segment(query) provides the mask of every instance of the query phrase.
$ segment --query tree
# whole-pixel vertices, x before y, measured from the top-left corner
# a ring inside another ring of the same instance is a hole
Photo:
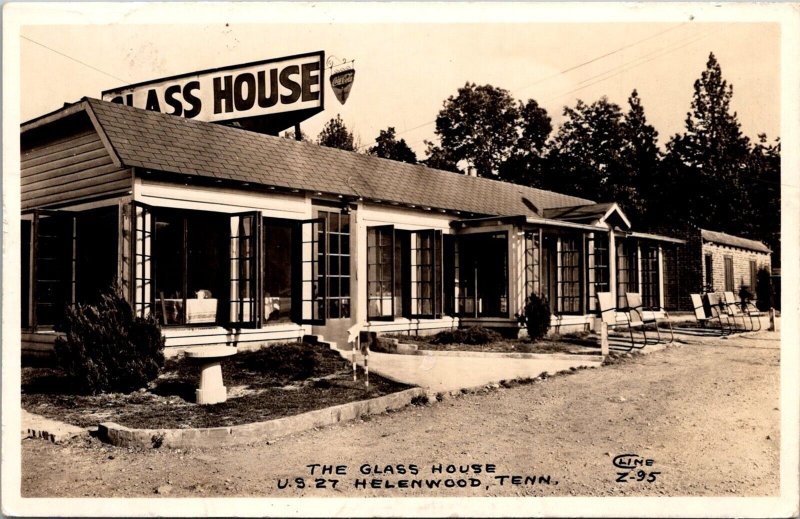
[[[335,118],[330,119],[324,126],[319,135],[317,141],[319,145],[350,151],[356,151],[356,145],[353,133],[348,130],[345,125],[339,113]]]
[[[565,107],[563,113],[566,118],[552,142],[549,150],[547,173],[544,178],[545,188],[556,191],[606,202],[616,201],[626,203],[630,195],[625,182],[630,175],[623,151],[625,147],[625,138],[622,121],[623,115],[619,106],[603,98],[589,105],[578,99],[575,108]]]
[[[413,150],[409,147],[404,139],[396,140],[396,132],[394,127],[388,127],[387,130],[381,130],[378,137],[375,140],[376,144],[367,150],[368,154],[383,158],[415,164],[417,163],[417,157]]]
[[[501,179],[515,183],[535,187],[541,187],[544,174],[546,144],[552,130],[552,121],[544,108],[540,107],[535,100],[530,99],[525,103],[519,102],[519,137],[509,158],[501,164],[498,174]]]
[[[745,180],[749,191],[753,210],[751,225],[744,231],[755,239],[764,240],[773,251],[772,264],[775,268],[780,266],[781,240],[780,222],[781,218],[781,209],[780,205],[781,197],[780,185],[781,175],[781,146],[780,139],[776,139],[773,144],[769,144],[766,134],[760,134],[758,143],[753,146],[750,155],[750,161]]]
[[[743,135],[735,112],[731,112],[730,104],[734,88],[723,79],[720,66],[712,52],[700,77],[695,81],[691,110],[687,114],[684,134],[674,136],[667,145],[666,176],[668,190],[663,193],[661,207],[666,215],[677,221],[683,220],[701,227],[741,234],[753,217],[753,213],[747,189],[743,182],[750,154],[750,140]]]
[[[464,87],[459,89],[457,96],[451,96],[443,103],[443,107],[436,119],[436,134],[440,140],[440,146],[429,145],[429,156],[438,164],[457,164],[462,171],[474,171],[478,176],[487,177],[496,176],[502,163],[510,157],[518,138],[519,111],[515,101],[508,91],[488,85],[477,86],[473,83],[467,83]]]
[[[426,152],[427,157],[420,162],[430,168],[453,172],[456,173],[462,173],[457,164],[447,152],[441,147],[430,141],[425,140]]]
[[[658,179],[658,174],[660,166],[660,154],[657,143],[658,133],[653,126],[648,124],[638,92],[634,89],[628,99],[629,109],[622,122],[622,131],[624,143],[623,155],[627,170],[624,176],[618,179],[627,189],[626,195],[620,201],[629,215],[644,225],[648,219],[649,201],[659,196],[658,191],[654,188]]]

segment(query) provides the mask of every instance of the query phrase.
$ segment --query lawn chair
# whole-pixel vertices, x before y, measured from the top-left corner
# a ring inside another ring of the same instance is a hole
[[[706,295],[711,313],[712,317],[717,318],[722,326],[722,320],[724,316],[728,329],[729,334],[734,332],[735,323],[731,325],[731,317],[727,311],[726,307],[718,294],[709,292]]]
[[[760,316],[760,314],[751,302],[750,304],[755,309],[755,313],[751,313],[748,308],[746,303],[742,301],[737,301],[737,300],[732,291],[724,291],[723,296],[726,305],[735,316],[741,316],[744,328],[744,318],[747,317],[750,322],[750,331],[756,330],[753,320],[753,315],[757,315]],[[755,319],[758,323],[758,329],[759,331],[761,326],[760,319]]]
[[[716,319],[719,323],[720,327],[720,331],[723,335],[725,332],[722,321],[719,316],[719,311],[715,317],[715,315],[706,313],[706,308],[703,302],[701,294],[690,294],[691,299],[694,309],[695,317],[698,323],[700,323],[703,328],[706,329],[706,323]]]
[[[634,348],[643,348],[644,345],[636,345],[632,328],[629,322],[619,323],[616,318],[617,310],[615,304],[615,299],[610,292],[598,292],[597,295],[600,312],[602,321],[606,324],[608,329],[616,328],[621,324],[625,324],[629,330],[631,345],[628,349],[629,352]],[[645,343],[646,345],[646,336],[645,338]]]
[[[625,295],[628,307],[627,311],[631,324],[636,326],[640,326],[645,334],[646,326],[653,325],[656,331],[658,342],[661,342],[660,332],[658,327],[659,321],[653,312],[648,313],[651,315],[646,315],[643,307],[643,303],[640,293],[628,292]],[[670,334],[670,343],[674,342],[674,334],[671,322],[667,314],[666,320],[669,326]]]

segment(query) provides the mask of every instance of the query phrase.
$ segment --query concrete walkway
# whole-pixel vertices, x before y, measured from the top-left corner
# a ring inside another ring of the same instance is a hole
[[[379,353],[372,352],[369,356],[369,365],[370,371],[401,382],[425,388],[429,393],[450,392],[468,388],[472,388],[515,378],[536,377],[545,372],[551,374],[572,368],[601,366],[601,362],[595,357],[583,358],[577,354],[574,359],[557,358],[539,359],[521,359],[498,357],[474,357],[431,355],[403,355]]]
[[[21,412],[21,432],[28,437],[41,438],[49,440],[55,443],[60,443],[73,437],[84,435],[88,435],[88,430],[77,426],[54,420],[27,411],[23,409]]]

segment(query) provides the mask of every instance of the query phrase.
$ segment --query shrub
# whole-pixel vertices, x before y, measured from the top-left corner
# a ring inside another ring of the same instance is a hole
[[[765,311],[774,306],[772,285],[770,272],[768,268],[762,267],[758,269],[755,291],[756,289],[756,302],[757,308],[761,311]]]
[[[375,337],[370,339],[369,346],[370,351],[384,353],[397,353],[397,346],[396,342],[388,338],[380,337]]]
[[[530,340],[536,341],[542,339],[547,333],[550,327],[551,321],[551,313],[548,302],[543,298],[533,292],[527,299],[523,312],[519,318],[520,323],[526,327]]]
[[[319,365],[319,361],[312,346],[303,344],[292,343],[288,344],[278,344],[264,348],[258,356],[258,365],[253,367],[264,373],[269,373],[290,380],[299,380],[311,377],[316,371]]]
[[[56,326],[56,330],[65,334],[56,338],[55,345],[56,361],[71,380],[74,389],[80,393],[96,394],[103,391],[120,392],[130,392],[146,385],[157,377],[164,364],[164,338],[157,320],[152,316],[145,318],[135,317],[129,304],[115,288],[102,294],[97,305],[80,304],[68,306],[63,322]]]
[[[501,335],[493,330],[478,326],[473,326],[463,330],[460,329],[443,331],[436,334],[430,342],[434,344],[460,344],[481,345],[501,340]]]

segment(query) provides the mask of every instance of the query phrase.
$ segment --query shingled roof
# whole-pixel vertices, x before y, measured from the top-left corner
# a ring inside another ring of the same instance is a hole
[[[113,149],[124,166],[189,175],[232,180],[271,186],[357,197],[374,200],[487,215],[541,215],[545,209],[593,204],[590,200],[493,180],[462,175],[288,139],[260,134],[226,126],[197,121],[84,97],[80,102],[91,113]]]
[[[770,253],[771,249],[762,242],[720,232],[701,229],[701,238],[706,241],[729,246],[764,253]]]

